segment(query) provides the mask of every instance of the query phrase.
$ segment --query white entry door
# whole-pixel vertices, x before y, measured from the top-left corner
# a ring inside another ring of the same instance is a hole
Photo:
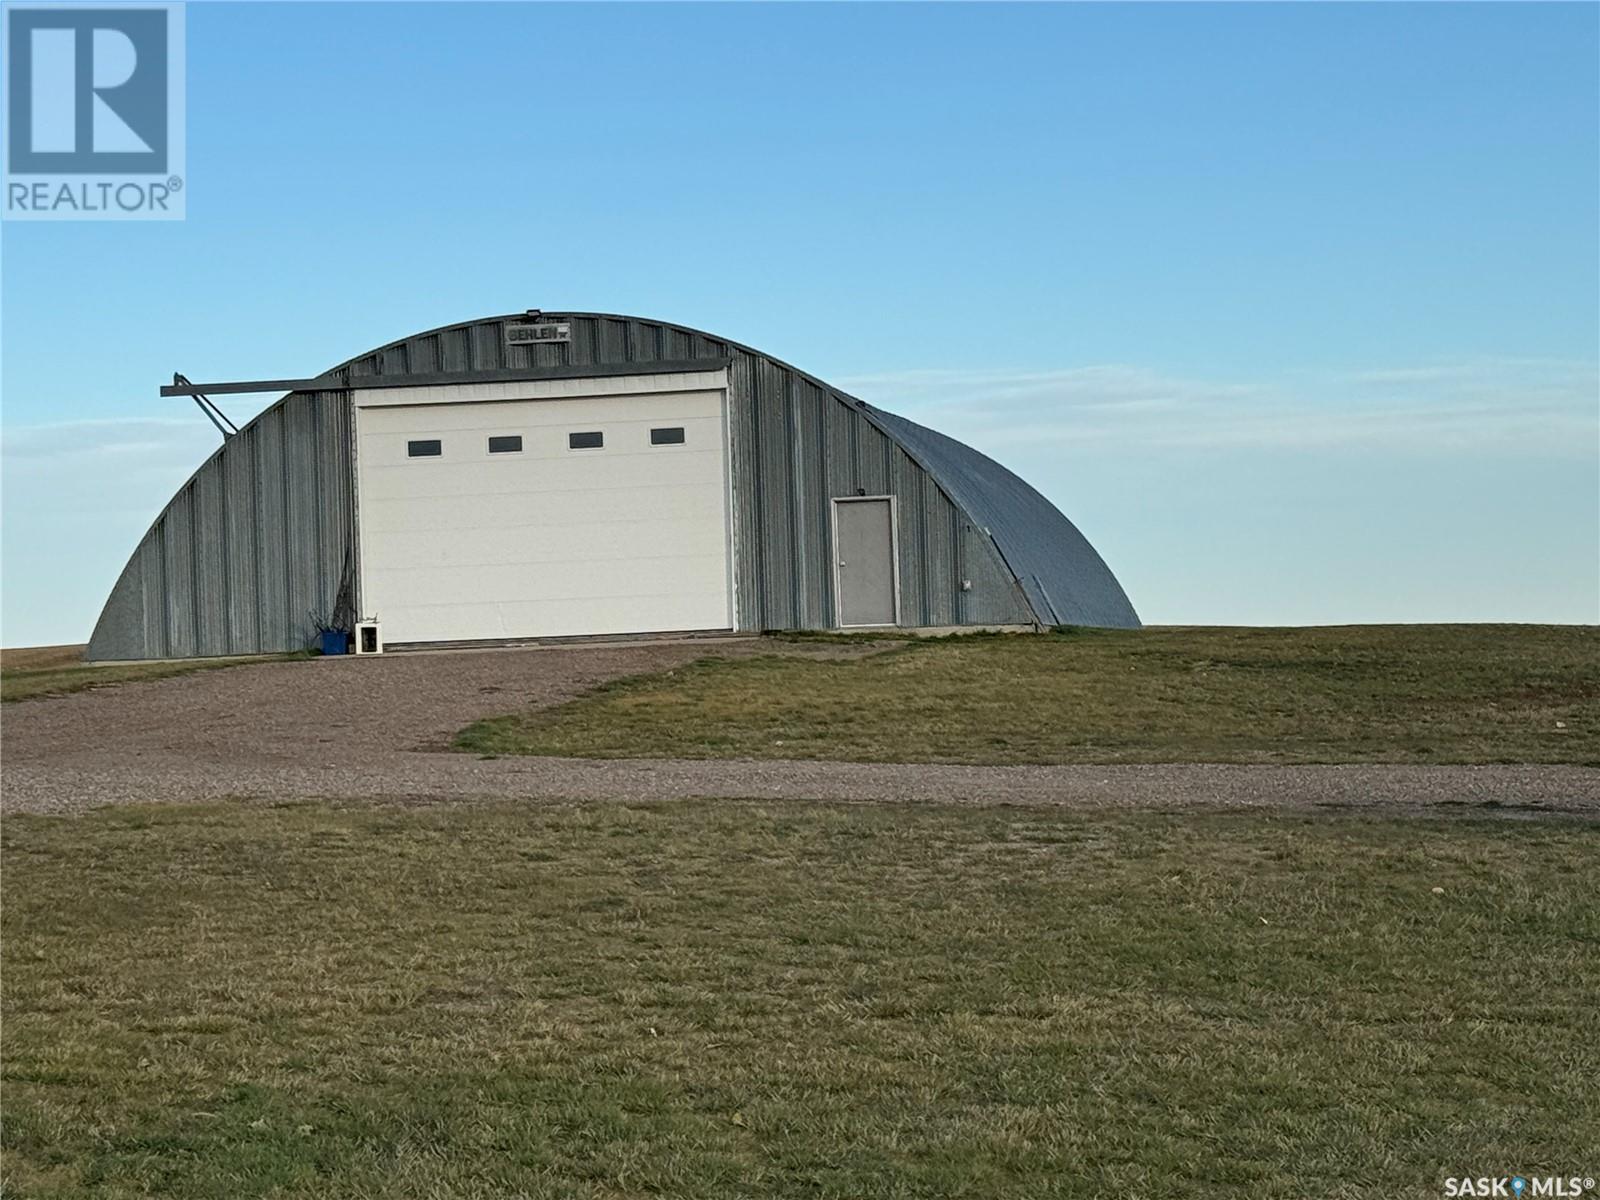
[[[385,644],[489,639],[728,629],[733,626],[728,478],[724,407],[723,376],[697,375],[356,392],[362,609],[379,622]]]

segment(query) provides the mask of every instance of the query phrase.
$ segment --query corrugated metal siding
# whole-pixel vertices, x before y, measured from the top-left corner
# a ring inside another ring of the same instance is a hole
[[[1090,543],[1057,508],[1019,477],[967,445],[896,415],[873,409],[872,416],[935,473],[946,490],[991,536],[1043,623],[1137,628],[1140,622],[1123,588]]]
[[[740,629],[829,628],[835,625],[831,541],[831,498],[862,493],[899,495],[902,624],[1027,623],[1034,618],[999,562],[992,545],[963,546],[962,515],[945,491],[849,398],[804,373],[742,346],[669,324],[611,315],[545,313],[542,319],[570,321],[573,335],[568,343],[507,346],[504,326],[524,320],[517,314],[424,333],[353,360],[340,369],[352,378],[473,369],[572,367],[730,357],[730,452],[734,470],[735,588]],[[973,592],[961,592],[961,579],[973,578]]]
[[[239,453],[228,453],[221,461],[219,474],[228,503],[225,551],[227,555],[227,625],[229,646],[249,647],[248,652],[259,652],[260,644],[257,591],[256,505],[251,502],[257,490],[256,456],[253,445],[257,429],[252,427],[238,436],[252,439],[252,445],[239,447]]]
[[[188,481],[145,536],[118,581],[91,638],[86,657],[95,660],[231,655],[303,649],[314,635],[312,616],[332,612],[354,531],[349,459],[350,411],[348,392],[296,393],[271,408],[225,444]]]
[[[572,325],[571,342],[507,346],[503,329],[523,314],[485,319],[415,335],[351,360],[328,374],[339,380],[514,368],[574,367],[711,358],[730,359],[730,453],[734,471],[735,591],[740,629],[833,627],[832,498],[861,494],[898,496],[902,625],[1025,624],[1045,612],[1038,583],[1018,585],[999,553],[1021,551],[1049,591],[1077,595],[1050,572],[1051,540],[1066,520],[1031,490],[1016,492],[1011,474],[969,451],[997,472],[992,479],[949,478],[973,467],[913,433],[923,427],[891,419],[802,372],[742,346],[678,326],[612,315],[546,313]],[[309,614],[331,612],[355,537],[348,392],[292,394],[262,414],[202,467],[158,519],[119,580],[91,639],[88,657],[101,659],[296,649],[311,633]],[[997,520],[982,496],[990,481],[998,487],[996,503],[1026,502],[1010,522]],[[1110,625],[1137,621],[1113,605],[1102,610]],[[1098,563],[1072,550],[1063,569]]]
[[[281,525],[287,472],[283,432],[282,407],[276,410],[277,420],[260,419],[244,432],[256,434],[254,443],[257,485],[252,501],[259,549],[256,567],[256,579],[259,621],[259,647],[264,650],[287,642],[290,636],[290,619],[284,582],[289,568],[287,551],[288,531]]]

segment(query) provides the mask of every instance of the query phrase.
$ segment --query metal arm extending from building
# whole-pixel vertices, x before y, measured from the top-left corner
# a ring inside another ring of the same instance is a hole
[[[238,428],[215,403],[206,396],[194,390],[191,394],[197,405],[219,431],[225,441],[239,432]],[[173,388],[194,388],[193,384],[183,375],[175,372],[173,376]]]

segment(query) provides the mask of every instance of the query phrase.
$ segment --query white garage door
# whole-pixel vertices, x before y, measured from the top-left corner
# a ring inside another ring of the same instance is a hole
[[[733,625],[723,374],[719,373],[356,392],[362,609],[379,621],[385,643],[728,629]]]

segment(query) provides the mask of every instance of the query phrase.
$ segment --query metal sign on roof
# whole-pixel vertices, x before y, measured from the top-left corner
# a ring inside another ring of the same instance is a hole
[[[538,323],[509,325],[505,326],[506,344],[511,345],[522,345],[544,343],[571,342],[571,328],[568,322],[542,322]]]

